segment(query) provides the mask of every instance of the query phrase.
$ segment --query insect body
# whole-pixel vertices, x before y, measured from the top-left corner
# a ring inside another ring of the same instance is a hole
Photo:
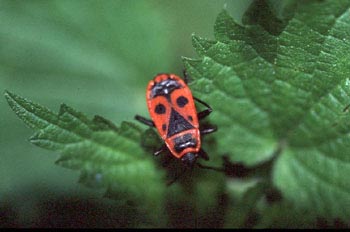
[[[199,120],[210,114],[212,110],[210,106],[202,101],[193,97],[189,88],[185,82],[179,77],[173,74],[160,74],[148,83],[146,95],[148,109],[152,120],[147,119],[137,115],[134,118],[147,125],[156,127],[160,136],[164,142],[163,146],[153,154],[157,155],[164,151],[169,150],[172,155],[177,158],[182,160],[186,165],[192,167],[199,156],[208,161],[209,157],[201,147],[201,135],[214,132],[217,128],[207,128],[200,130]],[[195,106],[194,99],[208,108],[204,111],[197,113]]]

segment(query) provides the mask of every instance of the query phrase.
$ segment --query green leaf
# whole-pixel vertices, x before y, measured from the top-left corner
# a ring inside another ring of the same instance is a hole
[[[257,222],[253,219],[257,217],[255,208],[257,203],[260,199],[262,197],[265,184],[260,181],[260,180],[252,178],[253,179],[239,180],[232,180],[227,183],[227,190],[229,199],[228,202],[228,210],[226,214],[225,221],[225,228],[250,228]]]
[[[5,96],[10,106],[20,119],[24,121],[27,125],[37,132],[30,138],[30,142],[40,147],[59,152],[60,156],[55,163],[71,169],[81,170],[80,182],[91,187],[103,187],[107,189],[106,196],[128,204],[134,206],[141,214],[145,224],[161,225],[164,218],[162,213],[165,187],[162,171],[156,168],[150,156],[145,153],[140,145],[142,130],[131,123],[123,122],[119,128],[112,123],[98,115],[92,120],[88,119],[85,115],[63,104],[57,114],[46,108],[10,92],[5,91]]]
[[[291,202],[283,201],[278,202],[271,204],[268,203],[264,200],[260,200],[257,204],[257,212],[261,217],[258,223],[253,227],[258,229],[269,228],[316,228],[316,223],[315,216],[312,211],[302,210],[296,208]]]
[[[348,219],[350,215],[350,185],[347,177],[350,173],[350,154],[349,150],[350,140],[350,128],[348,108],[350,101],[350,1],[289,1],[279,5],[271,1],[255,1],[244,16],[243,26],[239,25],[224,10],[219,14],[215,26],[215,41],[193,35],[193,44],[200,58],[195,59],[184,58],[184,62],[193,80],[191,84],[194,94],[209,103],[214,110],[211,119],[218,126],[216,154],[226,154],[234,161],[241,161],[250,166],[259,164],[272,158],[277,150],[277,158],[271,171],[272,183],[282,192],[283,196],[297,208],[309,210],[322,217]]]

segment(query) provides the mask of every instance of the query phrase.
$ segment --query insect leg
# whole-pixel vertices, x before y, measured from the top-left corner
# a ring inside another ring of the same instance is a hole
[[[214,132],[217,131],[217,127],[215,126],[209,126],[211,127],[207,127],[200,130],[200,134],[203,135],[209,134]]]
[[[205,160],[209,160],[209,157],[207,153],[201,148],[198,153],[199,156]]]
[[[223,168],[215,167],[203,165],[199,163],[196,163],[199,168],[212,170],[220,172],[224,172],[226,170]]]
[[[143,117],[139,115],[135,115],[135,119],[142,123],[151,127],[155,127],[155,125],[153,121],[149,119]]]
[[[152,154],[155,156],[157,156],[161,153],[167,150],[167,147],[165,143],[164,143],[161,147]]]
[[[204,118],[210,114],[213,110],[212,109],[208,104],[201,100],[195,97],[193,97],[196,101],[207,107],[208,108],[202,111],[197,114],[199,120],[203,119]]]
[[[207,169],[216,171],[221,172],[225,172],[225,167],[221,168],[222,167],[215,167],[211,166],[203,165],[200,163],[196,163],[197,166],[202,169]],[[209,160],[209,157],[206,152],[202,149],[201,148],[198,154],[204,159],[207,160]]]

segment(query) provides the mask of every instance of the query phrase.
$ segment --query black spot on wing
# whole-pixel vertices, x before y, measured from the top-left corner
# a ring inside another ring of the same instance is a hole
[[[186,97],[182,96],[181,96],[177,98],[176,101],[177,105],[181,108],[182,108],[188,103],[188,99]]]
[[[165,114],[166,110],[166,107],[162,104],[157,104],[154,111],[155,111],[156,114]]]

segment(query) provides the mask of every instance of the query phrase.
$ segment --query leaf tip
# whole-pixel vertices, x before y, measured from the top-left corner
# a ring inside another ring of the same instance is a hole
[[[15,107],[17,102],[22,99],[22,98],[11,92],[7,90],[5,90],[4,93],[4,95],[8,104],[9,104],[10,108],[15,111]]]
[[[9,92],[11,91],[5,90],[4,93],[4,95],[7,101],[9,102],[13,97],[13,93]]]
[[[99,125],[99,129],[111,129],[115,131],[119,131],[117,126],[111,121],[99,115],[95,115],[92,121],[96,124]]]
[[[181,55],[181,59],[183,62],[187,62],[193,60],[193,59],[188,57],[182,56]]]
[[[228,15],[227,9],[227,5],[226,3],[223,7],[223,9],[219,12],[218,16],[222,15],[225,14],[223,15]]]
[[[219,13],[216,18],[216,20],[220,19],[224,19],[231,18],[231,17],[229,13],[226,8],[223,8]]]
[[[28,139],[28,141],[34,144],[35,144],[36,140],[37,142],[39,138],[39,132],[34,133],[32,136],[31,135]]]
[[[201,38],[199,36],[194,33],[193,32],[191,36],[192,40],[193,41],[197,41]]]
[[[69,107],[64,103],[63,102],[60,106],[58,116],[60,116],[64,114],[64,113],[68,111]]]

